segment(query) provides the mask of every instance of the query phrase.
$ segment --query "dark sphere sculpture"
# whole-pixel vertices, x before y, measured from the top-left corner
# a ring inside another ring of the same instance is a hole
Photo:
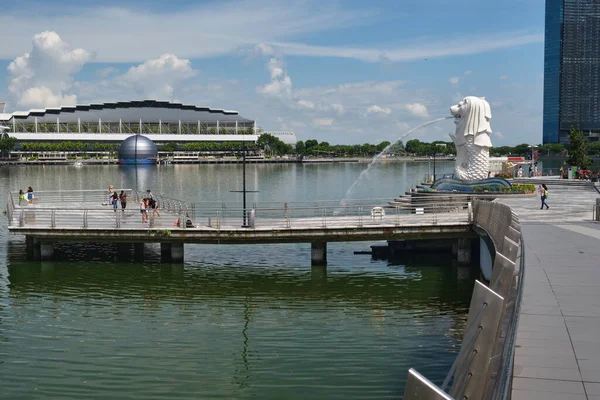
[[[152,164],[156,163],[158,151],[156,145],[151,140],[144,136],[140,135],[135,135],[129,137],[122,142],[119,151],[119,160],[120,164]]]

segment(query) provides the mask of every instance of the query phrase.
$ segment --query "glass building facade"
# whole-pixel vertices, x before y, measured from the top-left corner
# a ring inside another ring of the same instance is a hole
[[[571,127],[578,126],[591,141],[597,141],[600,136],[600,0],[546,0],[544,87],[543,143],[568,143],[568,135]]]

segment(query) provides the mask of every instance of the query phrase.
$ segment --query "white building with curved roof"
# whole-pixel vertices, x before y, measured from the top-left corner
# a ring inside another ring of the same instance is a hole
[[[0,125],[8,126],[7,134],[21,142],[36,141],[120,142],[133,134],[142,134],[156,143],[178,142],[182,143],[203,141],[212,142],[244,141],[249,142],[256,142],[258,135],[255,121],[241,117],[237,111],[211,108],[206,106],[189,105],[165,101],[145,100],[141,101],[114,102],[38,109],[0,114]]]

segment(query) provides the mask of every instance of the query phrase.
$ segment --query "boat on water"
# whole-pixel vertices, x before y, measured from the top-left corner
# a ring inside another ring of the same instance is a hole
[[[78,161],[74,163],[73,166],[76,167],[82,167],[83,165],[83,163]]]

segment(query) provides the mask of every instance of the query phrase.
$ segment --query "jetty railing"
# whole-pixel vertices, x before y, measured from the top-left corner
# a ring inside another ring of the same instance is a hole
[[[508,206],[498,203],[478,200],[473,203],[473,222],[476,227],[484,230],[493,242],[496,253],[494,258],[493,273],[489,286],[481,282],[477,281],[473,292],[465,331],[460,351],[443,382],[439,387],[411,368],[409,372],[404,396],[405,400],[424,399],[488,399],[497,400],[510,398],[515,342],[522,298],[522,288],[525,270],[525,257],[520,225],[517,217]]]
[[[123,188],[128,194],[128,205],[124,211],[120,207],[115,211],[108,203],[108,190],[74,192],[70,191],[56,192],[36,192],[33,204],[14,205],[13,200],[19,194],[9,193],[8,206],[9,224],[20,227],[68,228],[145,229],[151,228],[188,229],[236,229],[240,228],[269,229],[335,228],[381,226],[410,226],[448,224],[469,224],[472,220],[472,209],[467,198],[449,203],[445,200],[416,202],[406,205],[388,206],[389,199],[365,199],[349,200],[342,205],[339,201],[253,203],[253,208],[242,209],[238,203],[208,202],[202,203],[190,203],[153,194],[158,206],[158,211],[149,208],[147,226],[142,222],[138,201],[146,197],[147,193]]]

